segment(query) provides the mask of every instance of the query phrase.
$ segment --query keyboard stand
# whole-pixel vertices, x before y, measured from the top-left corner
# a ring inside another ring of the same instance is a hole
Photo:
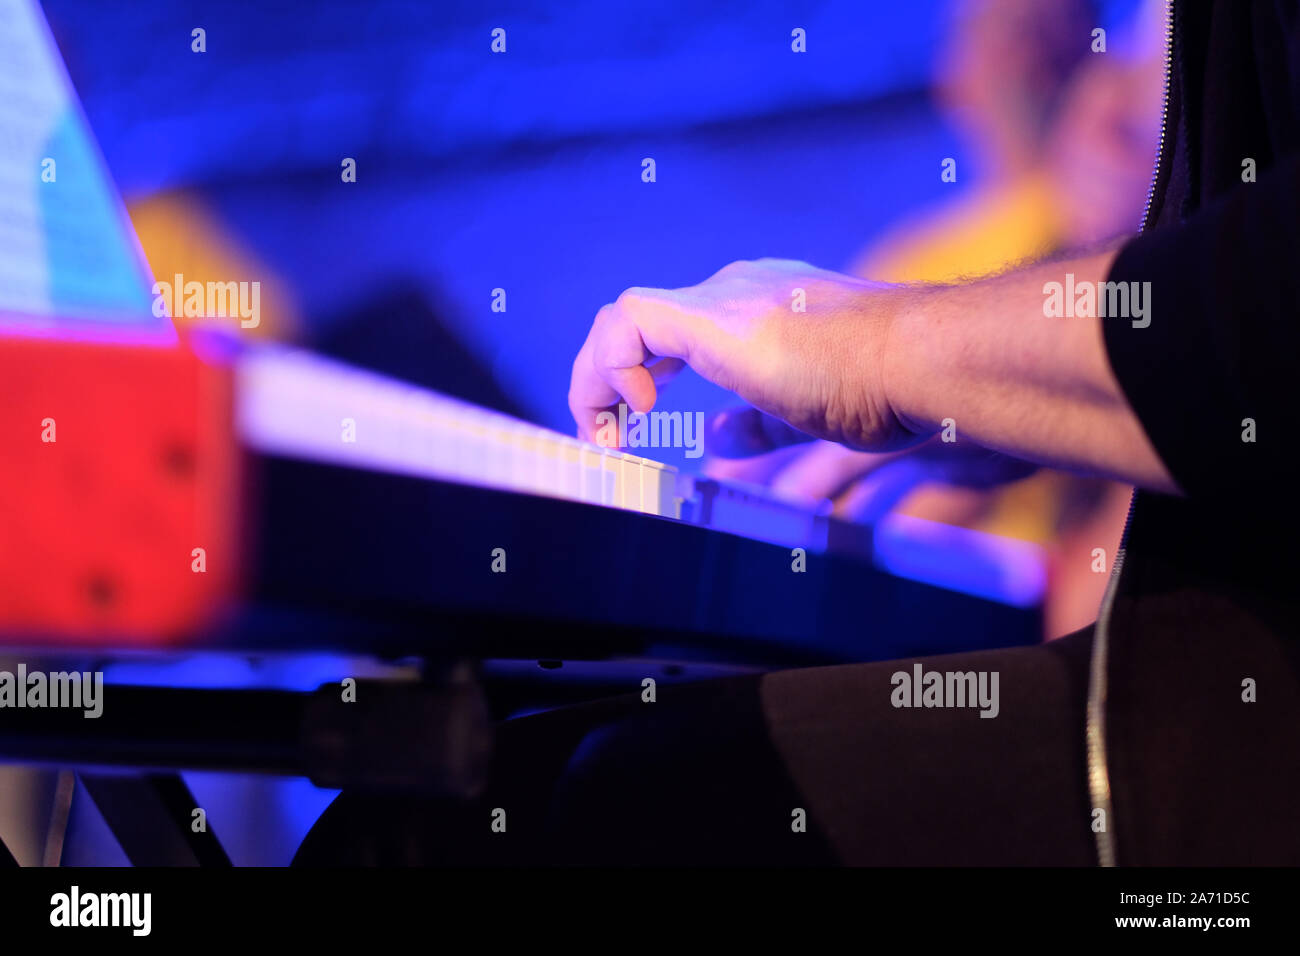
[[[255,689],[222,690],[105,685],[103,715],[89,720],[76,710],[39,709],[7,711],[0,737],[0,760],[74,768],[133,865],[229,866],[231,862],[214,835],[220,821],[209,821],[206,833],[192,831],[196,802],[179,774],[182,769],[301,776],[324,788],[470,797],[485,786],[491,735],[485,694],[468,665],[430,667],[419,680],[357,680],[353,700],[345,700],[342,684],[327,683],[310,693]]]

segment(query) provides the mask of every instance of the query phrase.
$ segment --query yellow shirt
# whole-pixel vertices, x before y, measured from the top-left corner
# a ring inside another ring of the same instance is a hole
[[[850,271],[865,278],[891,282],[953,282],[986,276],[1051,253],[1060,244],[1060,220],[1044,177],[1026,175],[1013,184],[975,191],[933,210],[929,210],[891,230],[853,263]],[[956,523],[1004,536],[1039,542],[1051,540],[1072,475],[1043,470],[1026,479],[990,492],[929,485],[918,489],[902,503],[903,513]]]

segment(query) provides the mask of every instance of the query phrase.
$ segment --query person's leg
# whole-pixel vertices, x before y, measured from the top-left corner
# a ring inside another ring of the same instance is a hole
[[[696,864],[1091,864],[1094,860],[1084,761],[1084,720],[1090,631],[1048,645],[922,659],[924,671],[997,673],[997,717],[980,718],[980,707],[895,708],[894,673],[913,674],[913,660],[798,670],[661,689],[653,704],[634,695],[508,722],[502,726],[492,786],[483,798],[468,805],[339,797],[304,845],[299,862],[358,862]],[[493,810],[504,810],[505,833],[492,830]]]
[[[850,864],[957,865],[1093,865],[1096,861],[1087,779],[1085,742],[1087,685],[1092,629],[1035,647],[924,659],[925,670],[998,673],[998,716],[983,719],[977,710],[896,708],[886,703],[893,688],[889,675],[908,670],[906,662],[863,667],[859,673],[829,672],[822,678],[802,678],[798,672],[772,675],[763,692],[774,742],[809,801],[809,813],[828,834],[842,861]]]
[[[699,685],[595,732],[560,783],[550,826],[555,858],[599,863],[804,863],[833,859],[847,864],[1090,864],[1095,862],[1085,771],[1085,710],[1090,631],[1042,646],[922,659],[924,671],[997,673],[998,716],[981,719],[979,709],[894,707],[894,673],[913,675],[913,660],[775,672],[720,693]],[[793,823],[806,815],[807,833],[794,832]]]
[[[308,833],[294,859],[294,866],[497,865],[543,862],[540,842],[545,832],[551,798],[560,776],[583,740],[601,726],[616,722],[640,701],[629,694],[505,721],[496,727],[487,792],[472,800],[343,791],[329,806]],[[497,809],[505,810],[504,833],[501,824]]]

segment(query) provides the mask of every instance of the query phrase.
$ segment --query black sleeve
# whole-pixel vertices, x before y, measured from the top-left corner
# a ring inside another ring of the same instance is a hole
[[[1109,281],[1150,283],[1149,326],[1135,328],[1130,318],[1102,318],[1106,349],[1116,377],[1152,443],[1184,493],[1194,499],[1214,498],[1264,485],[1277,487],[1290,477],[1291,460],[1300,459],[1292,430],[1300,424],[1300,263],[1300,155],[1280,161],[1253,183],[1242,183],[1183,222],[1136,237],[1121,250],[1110,271]],[[1245,418],[1255,422],[1255,442],[1243,441]]]

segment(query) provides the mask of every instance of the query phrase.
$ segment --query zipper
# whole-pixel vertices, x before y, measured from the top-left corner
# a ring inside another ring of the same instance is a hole
[[[1127,541],[1137,495],[1136,487],[1131,497],[1123,529],[1094,630],[1086,714],[1087,775],[1092,808],[1103,810],[1104,829],[1095,834],[1099,866],[1115,867],[1116,859],[1112,797],[1105,734],[1105,708],[1107,697],[1107,672],[1110,620],[1125,558]],[[1139,232],[1149,230],[1154,198],[1162,166],[1168,149],[1170,88],[1173,68],[1174,0],[1165,0],[1165,60],[1164,93],[1159,137],[1151,183],[1148,191]]]
[[[1115,864],[1115,842],[1113,832],[1113,811],[1105,735],[1105,707],[1107,695],[1107,669],[1110,618],[1125,557],[1125,546],[1137,493],[1134,489],[1110,576],[1100,607],[1093,637],[1086,716],[1087,775],[1093,810],[1102,809],[1105,828],[1095,833],[1099,866],[1112,868]]]

